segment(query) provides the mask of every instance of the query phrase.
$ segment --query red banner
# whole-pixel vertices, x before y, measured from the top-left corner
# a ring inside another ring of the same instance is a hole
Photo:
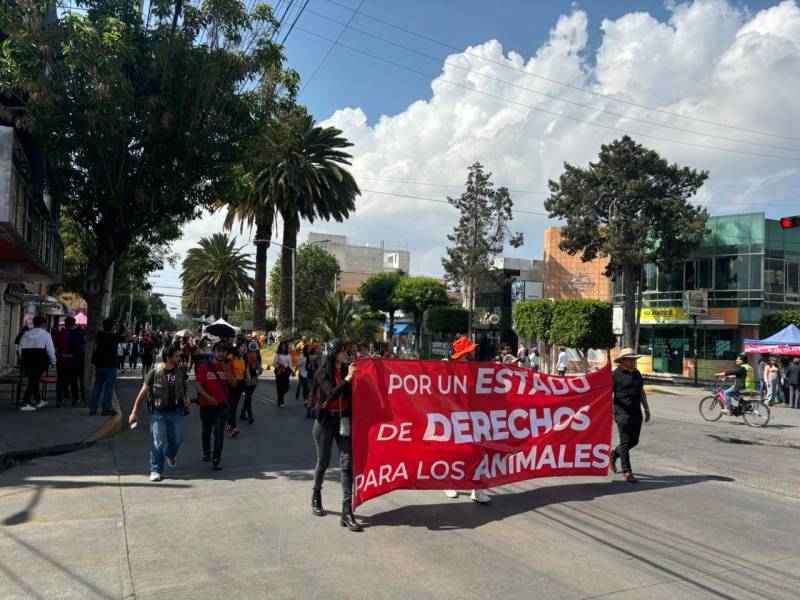
[[[550,376],[507,365],[483,363],[389,360],[376,359],[359,361],[354,384],[353,447],[354,473],[354,506],[396,489],[480,489],[540,477],[563,476],[598,476],[607,475],[611,442],[612,406],[610,366],[584,376]]]

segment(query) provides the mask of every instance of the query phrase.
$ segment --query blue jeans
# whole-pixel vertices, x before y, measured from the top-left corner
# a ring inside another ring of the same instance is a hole
[[[164,456],[174,461],[179,450],[182,439],[182,408],[178,408],[168,411],[153,411],[150,416],[151,441],[150,454],[150,471],[162,473],[164,465]]]
[[[103,391],[102,406],[102,411],[108,411],[113,410],[112,403],[112,395],[117,376],[117,372],[115,368],[96,368],[94,385],[91,399],[90,410],[90,414],[96,414],[101,393]]]
[[[724,395],[726,403],[726,407],[729,411],[733,411],[733,401],[734,397],[741,400],[741,391],[734,387],[732,387],[724,391]]]

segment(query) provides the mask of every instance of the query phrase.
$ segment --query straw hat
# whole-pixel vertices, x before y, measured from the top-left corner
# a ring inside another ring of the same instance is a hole
[[[475,350],[478,346],[477,344],[472,342],[466,337],[460,337],[453,344],[453,353],[451,356],[451,360],[457,360],[467,354]]]
[[[636,359],[641,355],[636,354],[632,348],[622,348],[619,353],[615,360],[618,364],[621,360],[629,358]]]

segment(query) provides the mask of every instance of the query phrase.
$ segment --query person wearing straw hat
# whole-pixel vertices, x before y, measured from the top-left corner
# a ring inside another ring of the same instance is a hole
[[[613,373],[613,412],[619,435],[619,445],[612,450],[610,467],[613,472],[618,472],[617,459],[621,461],[621,468],[624,480],[630,483],[638,482],[632,471],[629,452],[638,444],[643,421],[642,414],[642,406],[644,410],[644,422],[649,421],[651,416],[644,388],[643,378],[641,374],[636,368],[636,360],[639,356],[630,348],[623,348],[615,360],[618,366]]]
[[[450,361],[463,362],[474,361],[476,358],[476,352],[478,345],[470,340],[466,337],[460,337],[452,344],[453,352],[449,359]],[[471,493],[471,499],[475,502],[482,504],[489,504],[493,501],[485,489],[473,489]],[[458,490],[444,490],[443,493],[449,498],[458,498]]]

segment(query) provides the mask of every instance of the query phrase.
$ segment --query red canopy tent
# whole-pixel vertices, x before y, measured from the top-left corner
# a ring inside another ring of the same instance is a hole
[[[744,340],[744,348],[746,353],[756,353],[776,355],[800,355],[800,329],[793,324],[789,324],[786,328],[775,334],[763,340],[752,340],[748,339]]]

